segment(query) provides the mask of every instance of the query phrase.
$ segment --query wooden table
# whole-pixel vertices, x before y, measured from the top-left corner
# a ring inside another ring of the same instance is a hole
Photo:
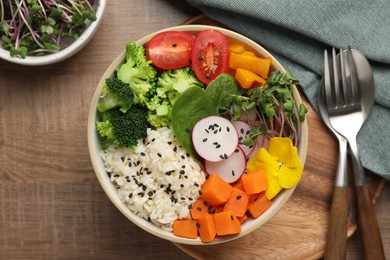
[[[183,1],[147,0],[143,1],[129,0],[109,1],[101,27],[91,42],[79,54],[59,64],[39,67],[25,67],[0,61],[0,259],[122,259],[191,259],[188,255],[171,243],[152,236],[132,224],[111,204],[98,183],[90,162],[87,146],[87,120],[89,105],[98,82],[104,71],[118,54],[122,51],[127,41],[137,39],[153,31],[176,25],[198,14],[197,10],[189,6]],[[390,201],[390,185],[387,181],[376,206],[376,210],[384,244],[386,256],[390,257],[390,207],[387,206]],[[361,259],[358,232],[348,241],[348,259]],[[325,135],[321,126],[310,133],[320,132]],[[307,167],[314,169],[314,162],[309,160]],[[313,111],[310,117],[320,124]],[[314,142],[309,149],[314,150],[319,149]],[[330,165],[335,169],[335,161],[328,161]]]

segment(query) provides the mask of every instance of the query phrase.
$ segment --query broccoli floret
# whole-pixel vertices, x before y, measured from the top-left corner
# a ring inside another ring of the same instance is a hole
[[[157,83],[157,87],[156,91],[158,96],[162,98],[168,98],[172,106],[180,94],[190,87],[197,86],[202,87],[206,86],[202,82],[198,80],[193,70],[189,67],[185,67],[177,69],[169,70],[164,71],[158,79]]]
[[[121,112],[125,113],[134,103],[134,92],[130,89],[129,85],[120,80],[116,78],[107,78],[104,85],[103,85],[97,108],[99,112],[104,112],[113,108],[118,107],[120,108]]]
[[[171,121],[171,113],[172,107],[178,98],[186,89],[190,87],[197,86],[204,87],[205,85],[197,79],[193,70],[189,67],[185,67],[183,68],[168,70],[164,71],[158,78],[154,96],[146,101],[146,106],[149,108],[148,119],[151,125],[157,128],[164,126],[169,126]]]
[[[145,47],[143,46],[137,46],[135,42],[129,42],[126,46],[126,62],[121,65],[117,70],[117,77],[124,82],[129,84],[131,89],[134,91],[136,98],[136,103],[144,104],[149,96],[148,92],[154,91],[157,77],[157,73],[156,69],[152,66],[151,61],[146,58]]]
[[[125,146],[126,147],[131,148],[137,145],[139,139],[147,137],[147,128],[150,127],[147,117],[148,113],[146,108],[137,106],[131,106],[125,114],[118,108],[111,109],[103,113],[101,120],[96,122],[96,127],[99,134],[102,138],[102,148],[107,149],[111,145]]]

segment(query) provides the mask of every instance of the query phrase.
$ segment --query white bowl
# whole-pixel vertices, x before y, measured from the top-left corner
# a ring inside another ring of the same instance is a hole
[[[27,56],[24,58],[11,56],[9,50],[4,49],[0,43],[0,59],[2,59],[13,63],[30,66],[38,66],[51,64],[59,62],[68,58],[74,55],[82,49],[92,38],[96,32],[100,25],[106,6],[106,0],[98,0],[97,3],[96,17],[97,19],[89,25],[83,33],[72,44],[56,53],[46,55],[42,56]],[[1,38],[0,41],[1,44]]]
[[[156,236],[173,242],[185,244],[198,245],[207,245],[225,242],[244,236],[255,230],[264,224],[276,214],[288,200],[296,187],[281,191],[272,201],[272,206],[256,219],[248,219],[242,224],[240,233],[233,236],[219,237],[210,243],[203,243],[199,238],[195,239],[189,239],[176,236],[172,233],[163,230],[151,223],[133,214],[119,198],[116,187],[110,180],[99,154],[101,148],[95,124],[97,113],[96,108],[103,83],[107,77],[111,77],[116,67],[124,61],[125,57],[125,51],[123,51],[113,62],[105,72],[100,81],[95,92],[90,108],[88,123],[88,139],[89,151],[93,167],[97,177],[103,189],[113,204],[118,208],[120,212],[136,225],[148,232]],[[192,32],[196,32],[210,28],[218,30],[228,37],[229,41],[237,41],[245,45],[249,49],[265,57],[272,57],[272,70],[279,70],[284,73],[286,71],[282,66],[271,54],[258,44],[242,35],[235,32],[217,27],[198,25],[185,25],[163,29],[162,31],[172,30]],[[301,125],[302,132],[298,149],[301,162],[304,166],[307,153],[308,137],[307,119]],[[142,45],[149,41],[158,31],[137,41],[137,45]],[[293,88],[293,94],[299,104],[302,103],[300,96],[296,88]]]

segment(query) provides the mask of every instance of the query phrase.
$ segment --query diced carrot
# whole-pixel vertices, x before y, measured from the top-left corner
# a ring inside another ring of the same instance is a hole
[[[217,213],[213,215],[217,235],[230,235],[239,233],[241,230],[241,225],[237,218],[232,211],[222,211],[224,212]]]
[[[249,195],[245,192],[239,189],[235,188],[233,188],[233,189],[230,196],[228,200],[225,204],[223,210],[224,211],[232,211],[236,217],[242,217],[246,213],[249,200]]]
[[[198,236],[198,232],[197,221],[195,220],[185,219],[181,219],[179,220],[175,220],[173,224],[173,231],[174,235],[187,238],[197,238]]]
[[[241,225],[247,218],[248,220],[248,216],[245,214],[241,217],[237,217],[237,218],[239,221]]]
[[[226,202],[228,199],[232,190],[232,186],[223,180],[219,175],[215,174],[210,174],[207,179],[202,186],[201,191],[202,195],[201,196],[202,199],[212,206],[217,206],[222,204]]]
[[[238,181],[233,184],[233,188],[235,188],[239,189],[243,191],[245,191],[244,188],[243,183],[241,177]]]
[[[229,46],[230,51],[238,53],[243,53],[245,50],[244,46],[238,43],[230,43]]]
[[[260,192],[256,199],[248,204],[248,210],[250,214],[251,214],[253,218],[256,218],[266,211],[271,205],[272,203],[272,201],[267,199],[264,192],[261,193]]]
[[[267,181],[265,171],[261,169],[254,171],[242,176],[241,178],[243,183],[244,188],[247,194],[252,194],[259,193],[266,190],[267,188]]]
[[[266,80],[254,73],[246,69],[238,68],[236,69],[235,78],[238,82],[242,88],[246,88],[247,89],[249,88],[261,86],[265,84],[266,82]]]
[[[272,59],[269,57],[265,58],[259,57],[255,57],[234,52],[230,52],[229,65],[230,68],[235,69],[241,68],[244,69],[251,71],[265,79],[269,78],[268,77]]]
[[[213,215],[209,214],[204,214],[203,217],[198,220],[199,234],[201,241],[206,242],[210,242],[214,240],[216,235],[216,229],[214,221]]]
[[[196,219],[197,220],[201,218],[206,214],[208,214],[208,204],[204,200],[200,198],[193,204],[191,209],[190,212],[192,219]]]

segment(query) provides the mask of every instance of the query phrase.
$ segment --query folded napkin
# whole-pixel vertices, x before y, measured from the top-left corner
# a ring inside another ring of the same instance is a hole
[[[365,54],[373,68],[376,91],[374,107],[358,136],[358,145],[363,165],[368,169],[390,180],[390,40],[390,20],[388,0],[337,0],[319,1],[303,0],[299,1],[287,0],[186,0],[191,4],[201,10],[205,15],[254,40],[271,52],[276,58],[300,80],[303,90],[313,107],[317,110],[317,101],[316,97],[323,71],[323,50],[332,46],[339,48],[345,48],[349,45]]]

